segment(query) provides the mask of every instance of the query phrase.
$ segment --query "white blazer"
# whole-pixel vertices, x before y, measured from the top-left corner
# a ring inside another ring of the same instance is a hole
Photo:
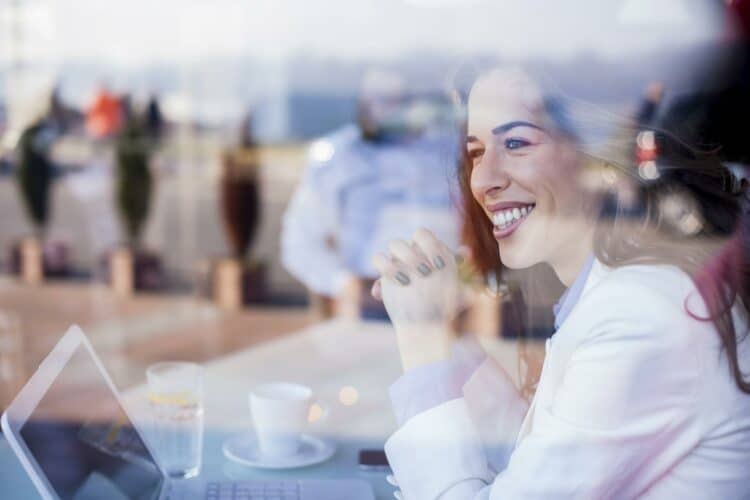
[[[692,318],[685,310],[685,304],[696,315],[705,317],[705,306],[688,275],[673,266],[637,265],[611,269],[595,261],[580,299],[558,331],[547,343],[547,353],[535,396],[528,410],[507,376],[486,361],[464,387],[464,397],[450,401],[410,418],[386,443],[385,450],[405,500],[500,499],[694,499],[721,500],[750,498],[750,396],[737,389],[713,323]],[[507,444],[513,451],[494,471],[487,459],[487,438],[497,445]],[[739,344],[741,361],[747,374],[750,352],[750,338]],[[747,327],[745,315],[736,307],[733,314],[740,335]]]

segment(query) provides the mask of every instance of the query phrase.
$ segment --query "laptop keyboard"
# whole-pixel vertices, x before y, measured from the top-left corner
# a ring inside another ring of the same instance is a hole
[[[238,481],[236,482],[216,482],[208,483],[205,497],[205,500],[300,500],[300,490],[299,483],[295,481]]]

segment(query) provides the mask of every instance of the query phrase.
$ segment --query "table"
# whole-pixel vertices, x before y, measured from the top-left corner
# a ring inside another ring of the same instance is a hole
[[[383,473],[367,473],[359,470],[357,464],[358,450],[364,447],[382,448],[384,442],[396,428],[387,391],[389,385],[402,373],[393,330],[388,323],[333,320],[306,328],[288,336],[235,353],[207,364],[205,374],[205,416],[206,428],[201,477],[210,480],[269,478],[363,478],[371,483],[378,499],[392,498],[393,489],[385,480]],[[247,400],[248,391],[257,384],[280,380],[308,384],[329,407],[331,415],[317,426],[316,433],[336,442],[338,451],[329,462],[306,468],[287,471],[266,471],[251,469],[232,463],[224,458],[221,449],[224,440],[235,433],[251,430],[251,423]],[[33,486],[4,440],[0,440],[0,481],[9,500],[35,498]],[[515,343],[506,341],[490,341],[485,346],[505,367],[511,375],[515,373]],[[136,418],[144,418],[146,408],[145,387],[141,386],[124,393],[124,399]]]
[[[18,390],[17,382],[24,383],[72,323],[82,327],[118,387],[131,387],[144,382],[146,367],[155,362],[170,359],[179,359],[204,363],[295,332],[313,323],[304,307],[275,307],[260,305],[244,308],[240,311],[223,311],[207,300],[191,295],[164,293],[140,293],[128,298],[119,297],[105,284],[96,282],[50,281],[41,286],[25,285],[12,278],[0,275],[0,319],[8,313],[18,319],[23,345],[18,355],[6,350],[3,357],[10,355],[19,369],[12,372],[13,380],[6,379],[2,374],[8,374],[7,365],[0,372],[0,412]],[[7,331],[0,324],[0,344],[8,344]]]

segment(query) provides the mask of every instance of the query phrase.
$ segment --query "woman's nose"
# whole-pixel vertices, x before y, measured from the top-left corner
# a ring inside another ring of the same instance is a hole
[[[510,184],[510,179],[501,164],[499,159],[491,150],[487,150],[480,161],[475,165],[472,171],[471,180],[472,191],[477,195],[484,196],[492,192],[497,192],[505,190]]]

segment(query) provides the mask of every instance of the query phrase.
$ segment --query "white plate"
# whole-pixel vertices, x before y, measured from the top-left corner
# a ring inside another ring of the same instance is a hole
[[[272,457],[265,457],[261,454],[255,434],[246,432],[229,437],[224,443],[222,449],[226,458],[243,465],[257,468],[270,469],[285,469],[303,467],[323,462],[331,457],[335,451],[335,446],[331,443],[309,435],[303,434],[301,438],[301,445],[299,451],[294,455],[282,458]]]

